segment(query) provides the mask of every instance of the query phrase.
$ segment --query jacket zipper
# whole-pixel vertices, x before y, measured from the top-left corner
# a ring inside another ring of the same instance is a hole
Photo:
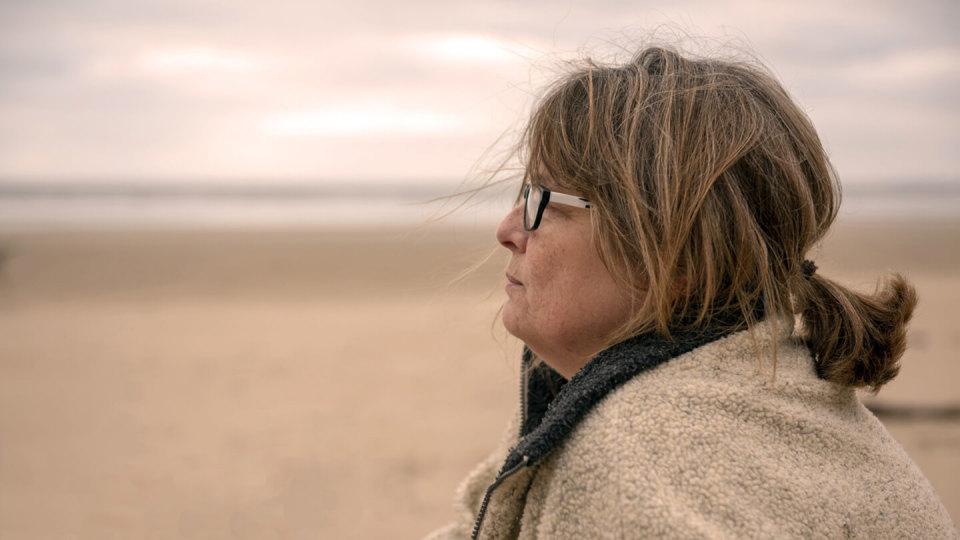
[[[522,455],[522,461],[507,471],[501,470],[492,484],[486,489],[477,518],[474,525],[471,537],[472,540],[476,540],[490,500],[493,490],[504,480],[529,462],[529,455]],[[521,363],[520,381],[520,414],[518,432],[518,440],[523,438],[525,425],[527,414],[527,372],[528,362],[525,361]]]
[[[487,488],[475,523],[471,537],[472,540],[477,540],[478,536],[493,490],[507,478],[529,463],[529,455],[523,455],[521,461],[513,467],[506,471],[501,470],[494,482]]]

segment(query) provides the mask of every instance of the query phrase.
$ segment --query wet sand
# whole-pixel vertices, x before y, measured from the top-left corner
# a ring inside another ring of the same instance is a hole
[[[0,537],[5,538],[417,538],[452,519],[452,490],[471,467],[489,452],[516,404],[518,343],[496,322],[506,250],[498,249],[491,230],[300,231],[0,233]],[[823,274],[867,291],[885,271],[902,271],[917,286],[921,297],[900,376],[868,403],[920,411],[958,403],[960,329],[954,310],[960,303],[960,220],[954,221],[839,224],[822,249],[811,254]],[[960,514],[960,419],[888,418],[884,422],[930,479],[956,521]],[[463,281],[449,284],[459,271],[493,251],[494,255]]]

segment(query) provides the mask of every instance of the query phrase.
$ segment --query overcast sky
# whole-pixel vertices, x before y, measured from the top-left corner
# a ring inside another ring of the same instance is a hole
[[[668,38],[686,32],[685,46],[691,50],[721,49],[725,43],[751,49],[770,66],[812,119],[845,181],[930,178],[958,179],[960,167],[960,1],[929,2],[597,2],[326,2],[310,1],[236,2],[103,0],[0,2],[0,178],[146,181],[195,178],[273,181],[280,179],[460,179],[504,130],[519,127],[534,95],[560,68],[562,60],[589,54],[608,59],[618,47],[628,52],[649,36]]]

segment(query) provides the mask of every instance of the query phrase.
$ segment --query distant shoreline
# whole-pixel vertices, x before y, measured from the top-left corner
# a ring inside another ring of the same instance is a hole
[[[447,196],[477,185],[454,180],[425,179],[421,181],[383,180],[330,180],[326,179],[292,180],[248,179],[244,180],[172,179],[135,180],[113,179],[94,180],[90,179],[32,179],[0,177],[0,198],[98,198],[102,197],[157,198],[233,198],[237,199],[260,198],[272,199],[303,198],[335,199],[365,197],[381,199],[402,200]],[[954,178],[906,178],[901,180],[841,181],[841,188],[844,194],[860,197],[874,197],[891,195],[906,196],[960,196],[960,177]],[[485,197],[511,190],[509,186],[501,185],[479,192]]]
[[[143,228],[149,229],[319,227],[415,227],[427,224],[427,220],[459,208],[445,219],[444,223],[482,227],[495,225],[511,205],[515,192],[505,183],[478,192],[473,198],[453,194],[470,188],[450,182],[407,183],[333,182],[258,184],[179,182],[146,184],[105,182],[87,183],[0,180],[0,227],[17,230]],[[907,220],[928,221],[960,217],[960,181],[936,181],[853,183],[842,186],[842,201],[839,219],[848,221]]]

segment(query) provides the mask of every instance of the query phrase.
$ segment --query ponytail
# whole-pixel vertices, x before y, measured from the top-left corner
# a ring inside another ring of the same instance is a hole
[[[798,292],[804,304],[800,312],[805,333],[804,340],[813,355],[818,375],[823,379],[850,387],[870,387],[874,395],[885,384],[899,373],[899,360],[906,349],[906,326],[913,314],[918,298],[915,288],[898,272],[882,288],[878,286],[871,296],[850,290],[827,278],[805,271]]]

